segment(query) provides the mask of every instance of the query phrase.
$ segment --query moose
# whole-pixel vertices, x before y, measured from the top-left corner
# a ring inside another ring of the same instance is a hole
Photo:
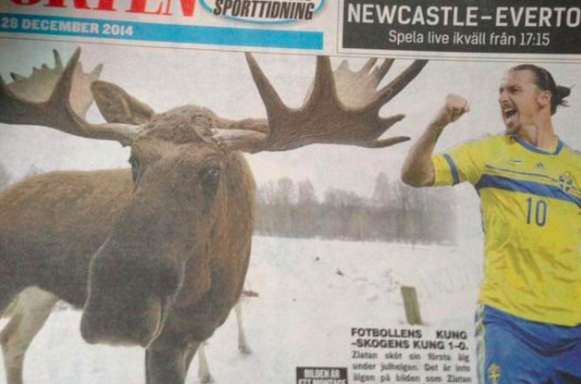
[[[188,104],[159,114],[114,84],[99,80],[92,81],[89,89],[106,123],[89,123],[73,104],[75,88],[78,84],[80,49],[76,49],[45,100],[25,96],[0,78],[0,123],[43,126],[85,138],[115,141],[131,149],[129,170],[59,171],[33,177],[11,186],[0,195],[0,308],[4,308],[24,289],[34,286],[83,310],[80,327],[82,337],[89,343],[142,346],[145,350],[145,375],[147,384],[183,384],[190,363],[199,346],[222,324],[240,297],[249,263],[254,215],[255,182],[243,154],[264,151],[285,151],[316,143],[327,143],[382,148],[406,141],[406,137],[381,138],[384,132],[404,117],[400,114],[384,118],[379,116],[379,110],[417,76],[425,65],[426,60],[417,60],[380,90],[379,85],[394,61],[390,59],[377,66],[373,58],[358,71],[352,71],[345,61],[333,72],[329,57],[318,57],[314,80],[303,107],[294,110],[285,105],[253,56],[247,52],[246,61],[266,109],[267,119],[228,120],[205,108]],[[8,384],[22,383],[22,357],[8,361]],[[14,338],[18,338],[19,327],[13,327]]]

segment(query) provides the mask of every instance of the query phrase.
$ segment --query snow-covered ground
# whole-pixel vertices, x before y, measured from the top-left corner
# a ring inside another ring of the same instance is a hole
[[[237,349],[237,330],[233,314],[210,340],[207,351],[212,373],[217,383],[259,384],[268,383],[295,383],[296,366],[351,366],[351,327],[395,328],[406,327],[405,313],[399,287],[404,284],[417,287],[423,318],[428,328],[442,327],[467,330],[471,335],[475,299],[480,278],[480,250],[478,245],[449,246],[416,246],[375,242],[357,242],[289,239],[256,237],[246,288],[257,292],[259,297],[244,299],[243,314],[246,331],[253,354],[242,356]],[[83,342],[78,331],[80,314],[71,310],[55,311],[30,348],[25,365],[25,384],[140,384],[144,382],[143,351],[138,348],[91,346]],[[189,374],[188,383],[197,383],[197,358]],[[4,381],[3,367],[0,363],[0,382]]]

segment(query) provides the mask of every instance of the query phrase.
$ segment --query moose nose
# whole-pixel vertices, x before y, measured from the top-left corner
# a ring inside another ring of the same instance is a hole
[[[133,305],[118,305],[113,301],[104,303],[100,300],[92,300],[90,296],[85,304],[81,322],[81,335],[88,344],[103,344],[132,346],[137,345],[145,347],[156,337],[163,324],[163,300],[152,297],[141,303],[133,303]]]
[[[149,332],[148,328],[136,322],[125,322],[127,323],[108,321],[101,321],[94,314],[89,312],[83,315],[81,322],[81,334],[84,340],[90,344],[106,344],[116,346],[140,346],[145,347],[149,342],[152,337],[152,332]]]

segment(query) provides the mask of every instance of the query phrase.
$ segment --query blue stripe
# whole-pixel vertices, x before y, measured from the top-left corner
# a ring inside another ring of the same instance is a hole
[[[454,185],[459,183],[460,181],[459,177],[459,173],[456,165],[451,156],[447,154],[443,155],[446,160],[447,161],[450,168],[453,180]]]
[[[510,191],[532,194],[538,196],[547,197],[569,202],[576,204],[577,206],[581,208],[581,199],[565,192],[557,187],[540,183],[528,181],[517,180],[499,176],[484,175],[475,186],[478,191],[483,188],[495,188]]]
[[[513,135],[514,139],[520,144],[527,149],[533,152],[546,155],[558,155],[561,151],[564,145],[564,143],[563,142],[559,140],[556,148],[552,151],[548,151],[541,148],[535,146],[529,143],[528,142],[517,135]]]
[[[0,25],[0,33],[14,33],[77,37],[134,41],[198,44],[229,46],[260,47],[317,50],[323,50],[323,32],[287,31],[261,29],[212,27],[202,26],[151,23],[83,18],[61,17],[0,13],[0,18],[6,18],[14,23],[7,22]],[[59,22],[69,23],[76,22],[92,27],[85,31],[81,30],[66,30],[57,28]],[[116,35],[107,34],[107,29],[114,25],[118,32]],[[131,33],[127,32],[131,28]]]

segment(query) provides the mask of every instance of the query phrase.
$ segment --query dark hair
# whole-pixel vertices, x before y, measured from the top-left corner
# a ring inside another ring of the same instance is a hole
[[[551,92],[551,114],[555,113],[558,106],[568,106],[567,100],[564,100],[571,94],[571,88],[563,86],[557,85],[553,77],[550,72],[543,68],[532,64],[521,64],[510,69],[513,71],[529,70],[535,75],[535,83],[539,89]]]

